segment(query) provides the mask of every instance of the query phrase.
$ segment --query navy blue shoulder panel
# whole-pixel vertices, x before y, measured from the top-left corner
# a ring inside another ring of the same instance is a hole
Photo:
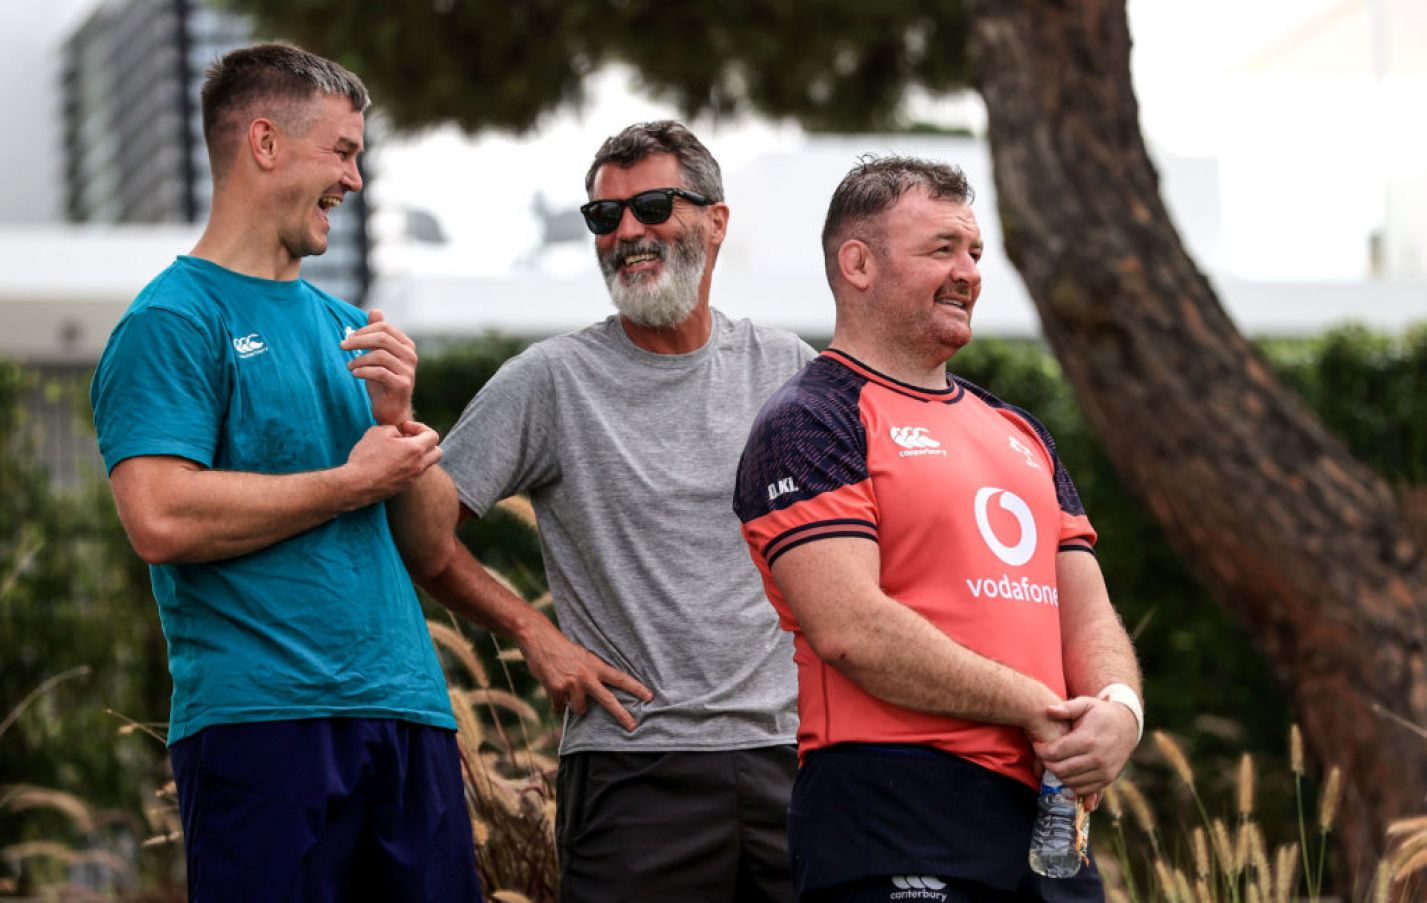
[[[1008,403],[977,385],[954,374],[948,373],[950,377],[991,407],[1011,412],[1026,423],[1037,435],[1051,457],[1054,466],[1057,495],[1061,509],[1071,515],[1085,515],[1085,510],[1072,479],[1060,460],[1055,442],[1051,433],[1036,417],[1026,410]]]
[[[744,524],[770,512],[867,478],[867,443],[857,404],[866,379],[827,356],[815,359],[770,397],[755,420],[739,464],[733,508]]]

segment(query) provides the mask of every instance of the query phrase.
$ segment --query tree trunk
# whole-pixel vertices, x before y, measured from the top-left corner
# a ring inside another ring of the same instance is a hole
[[[1251,631],[1289,693],[1313,756],[1344,771],[1344,797],[1335,829],[1361,888],[1370,882],[1390,818],[1427,811],[1427,748],[1422,739],[1380,714],[1377,707],[1427,725],[1427,555],[1392,489],[1329,435],[1299,397],[1282,387],[1238,331],[1185,251],[1158,194],[1158,177],[1142,141],[1129,67],[1130,42],[1123,0],[970,0],[973,80],[985,100],[1005,244],[1039,310],[1045,334],[1112,462],[1218,597]],[[1319,186],[1303,186],[1324,195],[1325,216],[1331,212],[1332,197]]]

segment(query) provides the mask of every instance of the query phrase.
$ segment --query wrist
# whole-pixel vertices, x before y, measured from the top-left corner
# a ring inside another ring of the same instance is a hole
[[[399,428],[404,424],[415,419],[413,406],[409,403],[402,407],[394,414],[387,414],[385,409],[379,410],[374,406],[373,417],[379,425],[392,426]]]
[[[1097,694],[1097,698],[1105,701],[1117,703],[1128,709],[1135,718],[1137,729],[1137,742],[1142,738],[1144,722],[1143,706],[1138,694],[1125,683],[1110,683]]]
[[[371,503],[369,481],[364,478],[358,466],[349,461],[327,471],[331,499],[335,499],[339,515],[359,509]]]

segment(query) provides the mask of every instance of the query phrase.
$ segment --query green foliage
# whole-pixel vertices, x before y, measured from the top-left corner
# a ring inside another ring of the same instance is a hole
[[[911,85],[942,94],[965,85],[967,16],[959,0],[930,4],[904,0],[864,3],[853,0],[727,0],[718,4],[658,2],[654,0],[538,0],[513,4],[479,0],[442,0],[384,8],[321,0],[225,0],[225,5],[254,17],[260,34],[280,35],[343,63],[367,80],[377,103],[399,128],[417,128],[452,122],[471,132],[492,128],[525,132],[562,104],[579,104],[585,77],[608,62],[631,64],[649,93],[673,102],[688,116],[749,111],[773,118],[794,117],[810,129],[841,131],[899,127],[901,100]]]
[[[54,489],[35,457],[24,399],[37,391],[79,398],[88,378],[44,383],[34,374],[0,360],[0,621],[4,666],[0,674],[0,718],[51,676],[85,665],[89,674],[67,680],[35,699],[0,738],[0,783],[23,782],[73,793],[97,808],[122,810],[135,838],[147,834],[140,814],[162,775],[163,748],[144,737],[118,737],[121,722],[105,712],[109,707],[142,719],[165,720],[170,689],[165,650],[149,588],[147,568],[131,553],[106,486],[99,480],[71,493]],[[0,812],[0,845],[27,837],[54,839],[65,823],[42,815],[23,821]]]
[[[1427,324],[1420,324],[1401,337],[1377,335],[1361,327],[1344,328],[1316,338],[1291,341],[1281,340],[1265,343],[1263,347],[1281,378],[1307,399],[1329,430],[1345,441],[1353,455],[1393,482],[1421,485],[1427,483],[1427,373]]]

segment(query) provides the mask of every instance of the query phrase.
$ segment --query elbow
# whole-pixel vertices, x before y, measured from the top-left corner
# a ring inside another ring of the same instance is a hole
[[[169,524],[155,519],[136,524],[126,524],[126,530],[132,547],[137,555],[149,565],[164,565],[182,563],[188,560],[192,550],[183,533]]]
[[[820,659],[835,669],[849,675],[857,670],[857,664],[860,660],[860,648],[855,637],[846,631],[821,631],[815,635],[804,632],[809,644]]]
[[[422,543],[401,548],[403,560],[412,579],[421,586],[430,590],[431,586],[439,582],[439,578],[448,568],[452,561],[454,549],[453,544],[459,541],[453,532],[436,542]]]

